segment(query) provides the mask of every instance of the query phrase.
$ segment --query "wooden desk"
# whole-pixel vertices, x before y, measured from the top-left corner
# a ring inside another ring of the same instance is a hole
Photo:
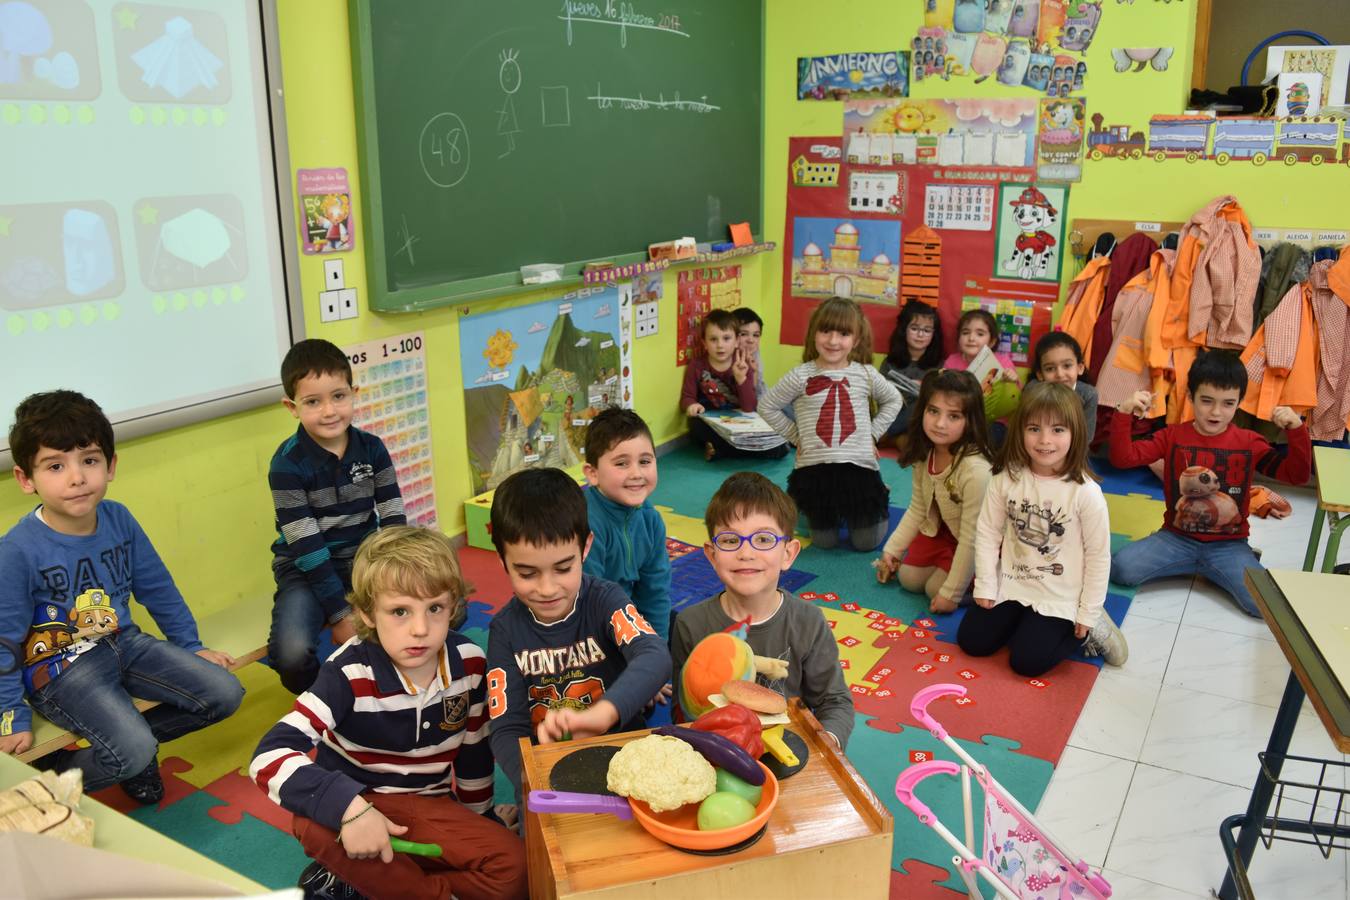
[[[1230,867],[1218,896],[1223,900],[1253,897],[1245,874],[1262,828],[1274,826],[1281,831],[1318,836],[1324,841],[1350,838],[1350,827],[1332,824],[1317,825],[1309,821],[1267,817],[1276,782],[1280,777],[1305,694],[1309,697],[1335,747],[1343,752],[1350,751],[1350,698],[1332,663],[1338,656],[1330,651],[1331,659],[1319,648],[1318,641],[1344,640],[1341,634],[1325,634],[1326,628],[1308,629],[1295,606],[1308,613],[1323,605],[1342,609],[1350,577],[1345,576],[1247,568],[1245,580],[1261,612],[1292,668],[1265,752],[1265,772],[1258,774],[1246,813],[1229,817],[1220,825],[1220,835]],[[1334,802],[1338,797],[1324,797],[1322,803]],[[1234,841],[1233,830],[1240,827],[1240,832]]]
[[[525,831],[531,898],[671,898],[773,897],[780,900],[798,897],[887,898],[894,823],[889,812],[823,731],[814,716],[793,700],[789,728],[803,737],[810,749],[809,762],[800,772],[781,782],[781,794],[763,837],[755,845],[732,855],[708,857],[684,853],[648,834],[637,822],[601,815],[525,814]],[[641,731],[540,746],[522,746],[524,791],[550,788],[549,775],[556,761],[580,747],[602,744],[620,745],[650,733]]]
[[[85,795],[79,806],[80,812],[95,820],[95,848],[179,870],[226,886],[246,895],[265,894],[270,889],[247,878],[113,809]],[[38,771],[8,754],[0,754],[0,787],[10,787],[33,776]]]
[[[1336,564],[1339,545],[1343,533],[1350,524],[1350,450],[1332,447],[1316,446],[1313,450],[1318,493],[1318,506],[1315,513],[1303,567],[1304,571],[1314,571],[1324,518],[1330,521],[1327,545],[1320,571],[1331,572]]]

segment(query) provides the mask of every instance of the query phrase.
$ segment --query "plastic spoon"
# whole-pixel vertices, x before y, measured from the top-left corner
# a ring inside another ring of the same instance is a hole
[[[620,797],[601,794],[534,790],[529,792],[527,804],[530,811],[568,814],[585,813],[611,814],[623,819],[633,819],[633,812],[628,800]]]

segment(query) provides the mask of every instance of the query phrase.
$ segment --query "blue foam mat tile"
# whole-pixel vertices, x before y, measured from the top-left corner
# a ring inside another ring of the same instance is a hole
[[[722,585],[711,565],[701,551],[688,554],[673,561],[671,567],[671,604],[673,612],[708,598],[722,590]],[[817,577],[812,573],[796,569],[790,569],[780,576],[779,583],[781,589],[795,592]]]
[[[1164,500],[1163,485],[1146,466],[1123,469],[1114,468],[1107,460],[1094,457],[1091,461],[1092,468],[1101,478],[1101,487],[1104,493],[1121,495],[1132,494],[1144,495],[1159,500]]]

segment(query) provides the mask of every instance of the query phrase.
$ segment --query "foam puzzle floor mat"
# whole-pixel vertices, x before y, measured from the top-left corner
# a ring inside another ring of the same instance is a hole
[[[920,687],[939,682],[959,683],[968,689],[965,698],[936,700],[929,708],[938,721],[1024,805],[1036,809],[1098,672],[1096,659],[1067,661],[1040,679],[1022,679],[1009,670],[1005,652],[980,660],[965,656],[953,641],[963,613],[931,616],[926,598],[877,582],[870,562],[878,554],[841,548],[822,550],[804,542],[804,549],[781,583],[821,607],[836,636],[847,683],[854,695],[856,724],[848,746],[848,758],[896,818],[891,897],[921,900],[959,900],[965,893],[951,866],[951,849],[894,798],[894,783],[900,771],[915,761],[952,758],[950,751],[913,720],[909,700]],[[247,765],[259,737],[294,702],[269,669],[250,666],[241,672],[248,690],[245,708],[228,722],[164,746],[161,755],[167,798],[155,808],[139,808],[116,787],[98,797],[175,839],[269,887],[292,886],[307,861],[290,833],[290,819],[247,779]],[[721,587],[702,551],[704,505],[727,474],[752,467],[784,485],[791,460],[768,463],[731,460],[707,463],[693,450],[680,450],[661,458],[661,484],[652,501],[664,504],[672,569],[672,599],[676,609],[712,595]],[[491,616],[512,596],[509,581],[495,553],[467,547],[459,553],[465,577],[472,585],[461,632],[485,648]],[[1104,482],[1111,508],[1114,546],[1158,528],[1163,504],[1151,495],[1147,472],[1108,473]],[[945,825],[959,831],[962,823],[960,780],[941,776],[924,782],[919,792]],[[909,501],[910,475],[884,459],[881,472],[890,489],[892,529]],[[1134,592],[1113,584],[1106,608],[1117,622],[1123,618]],[[509,782],[497,772],[497,801],[511,801]],[[976,816],[977,840],[983,817]]]
[[[682,544],[683,550],[671,560],[671,608],[676,612],[721,592],[723,586],[701,548]],[[815,579],[816,575],[797,569],[791,569],[781,575],[779,581],[780,588],[795,593],[804,585]],[[668,545],[681,543],[668,539]]]

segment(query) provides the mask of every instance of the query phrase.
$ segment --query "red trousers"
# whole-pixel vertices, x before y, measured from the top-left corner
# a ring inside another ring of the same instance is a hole
[[[439,859],[395,852],[393,861],[386,864],[380,859],[351,859],[338,841],[336,832],[314,821],[296,815],[291,828],[307,854],[371,900],[426,898],[434,900],[451,896],[465,900],[491,900],[527,897],[527,867],[523,841],[503,826],[473,812],[448,796],[394,795],[371,792],[362,795],[393,823],[409,827],[403,838],[415,842],[440,844],[444,855]]]

